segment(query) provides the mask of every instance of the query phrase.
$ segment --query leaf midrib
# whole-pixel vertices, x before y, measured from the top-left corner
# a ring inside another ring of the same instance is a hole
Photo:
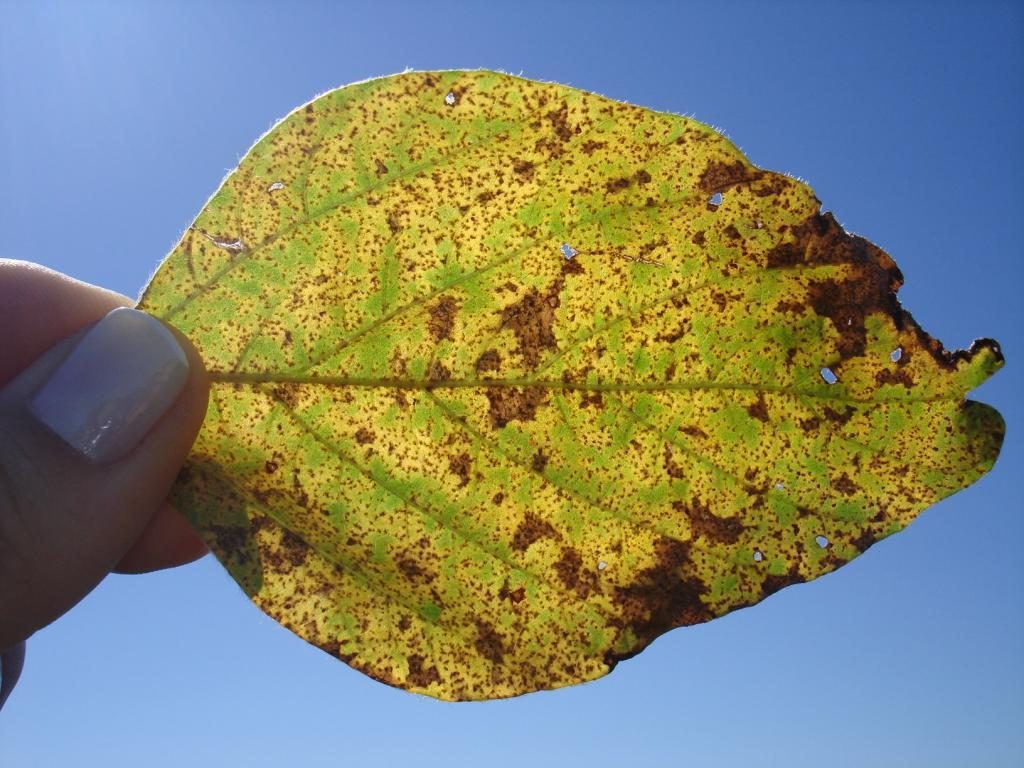
[[[762,384],[700,380],[680,382],[579,382],[560,380],[538,380],[527,378],[489,379],[457,379],[437,380],[397,377],[322,376],[281,372],[247,372],[212,370],[207,373],[211,384],[256,386],[287,384],[336,388],[402,389],[426,391],[448,389],[533,388],[565,391],[598,392],[676,392],[737,391],[811,398],[837,402],[869,405],[891,403],[922,403],[956,401],[962,400],[963,393],[923,396],[881,396],[859,397],[812,390]]]

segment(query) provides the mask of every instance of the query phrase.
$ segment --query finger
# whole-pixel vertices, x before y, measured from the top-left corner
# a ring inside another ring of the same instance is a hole
[[[189,524],[173,505],[165,502],[150,520],[139,538],[119,562],[115,570],[120,573],[142,573],[179,566],[193,561],[208,553],[208,549]]]
[[[161,507],[205,416],[208,385],[201,360],[188,340],[146,314],[119,308],[86,331],[59,342],[0,390],[0,532],[0,648],[9,647],[66,611],[114,568],[146,530],[155,511]]]
[[[0,387],[6,383],[59,341],[97,321],[115,307],[133,305],[133,300],[119,294],[81,282],[36,264],[0,258],[0,328],[4,332],[3,353],[0,357]]]
[[[0,258],[0,328],[5,332],[4,353],[0,358],[0,388],[56,343],[100,319],[115,307],[130,306],[133,302],[127,297],[74,279],[36,264]],[[131,558],[122,570],[126,572],[144,572],[189,562],[207,551],[200,537],[181,520],[165,521],[145,528],[142,538],[125,557]],[[161,508],[160,515],[174,514],[169,507]]]

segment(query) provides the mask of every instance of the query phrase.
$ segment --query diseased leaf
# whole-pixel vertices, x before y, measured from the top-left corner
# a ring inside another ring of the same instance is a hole
[[[952,354],[923,332],[895,299],[903,278],[888,254],[842,229],[804,183],[752,166],[729,141],[703,124],[564,87],[488,72],[406,73],[337,89],[294,111],[256,144],[207,204],[147,287],[140,306],[176,325],[195,342],[213,374],[209,414],[174,496],[226,567],[261,608],[300,636],[383,682],[448,700],[502,697],[597,678],[672,627],[703,622],[830,571],[907,525],[920,510],[975,481],[995,463],[1004,429],[998,412],[962,398],[1002,364],[998,346],[987,340]]]

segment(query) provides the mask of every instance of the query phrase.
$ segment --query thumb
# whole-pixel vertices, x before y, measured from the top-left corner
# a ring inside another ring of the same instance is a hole
[[[165,498],[201,425],[207,402],[207,378],[198,355],[185,338],[149,315],[133,309],[117,308],[90,327],[56,344],[0,391],[0,649],[10,647],[65,612],[112,570],[138,539]]]

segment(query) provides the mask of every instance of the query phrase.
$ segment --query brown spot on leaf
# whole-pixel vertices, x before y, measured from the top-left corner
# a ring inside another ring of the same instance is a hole
[[[703,246],[706,241],[706,236],[704,231],[698,231],[693,234],[691,238],[691,242],[698,246]]]
[[[356,443],[363,445],[373,442],[375,438],[374,433],[365,427],[360,427],[355,434]]]
[[[512,603],[517,604],[525,598],[526,594],[525,588],[521,586],[514,590],[510,590],[507,579],[499,590],[498,597],[502,600],[509,599]]]
[[[652,179],[650,173],[645,169],[641,169],[636,173],[634,178],[639,185],[645,185],[649,183]]]
[[[908,370],[904,369],[890,370],[886,368],[876,373],[875,378],[876,384],[880,386],[885,385],[901,385],[911,390],[916,383]]]
[[[605,184],[605,188],[608,193],[615,193],[624,190],[630,186],[632,182],[628,177],[622,177],[610,180]]]
[[[451,333],[454,326],[455,316],[459,308],[458,304],[452,297],[444,296],[428,309],[429,316],[427,321],[428,329],[436,342],[446,339],[451,339]]]
[[[297,535],[287,529],[281,528],[281,543],[275,547],[265,548],[262,553],[263,562],[272,570],[279,571],[287,571],[299,566],[306,562],[309,549],[308,545]]]
[[[481,619],[476,620],[477,637],[475,643],[476,650],[485,658],[496,664],[502,663],[506,650],[503,638],[491,624]]]
[[[763,172],[752,168],[739,161],[731,163],[712,162],[705,169],[701,176],[698,187],[702,192],[709,193],[721,192],[730,187],[743,182],[754,181],[762,176]]]
[[[775,246],[767,255],[767,265],[772,268],[784,268],[799,265],[816,265],[841,264],[847,266],[847,274],[838,278],[812,281],[808,287],[807,302],[817,314],[830,319],[839,337],[837,344],[839,353],[844,358],[864,355],[866,342],[865,317],[875,313],[883,313],[892,318],[898,330],[913,322],[897,303],[896,292],[903,282],[902,275],[888,254],[864,239],[846,233],[830,213],[815,214],[792,229],[793,239]],[[939,345],[921,332],[933,348],[942,349]]]
[[[664,443],[663,462],[666,473],[671,477],[678,479],[685,477],[685,471],[680,465],[676,464],[674,460],[672,446],[668,443]]]
[[[559,539],[559,535],[555,528],[547,521],[530,512],[526,512],[522,520],[514,533],[511,545],[514,551],[524,551],[537,541],[543,538]]]
[[[279,467],[278,462],[271,460],[266,460],[264,467],[266,473],[271,474],[275,473]]]
[[[290,409],[294,409],[298,400],[298,386],[293,383],[288,382],[279,384],[272,389],[272,396],[284,404]]]
[[[231,557],[235,557],[242,566],[249,563],[252,558],[250,552],[255,549],[252,532],[248,529],[242,527],[226,526],[215,524],[207,524],[206,529],[208,535],[212,536],[214,549]]]
[[[460,486],[464,487],[469,483],[471,472],[471,461],[468,453],[462,453],[457,456],[449,458],[449,465],[451,472],[460,478]]]
[[[576,257],[569,259],[563,259],[562,264],[562,273],[568,275],[577,275],[585,273],[585,269],[580,259]]]
[[[547,113],[547,118],[559,140],[563,142],[568,141],[578,129],[575,131],[569,126],[568,119],[568,106],[566,102],[562,102],[558,108]]]
[[[832,486],[837,490],[847,496],[851,496],[857,492],[858,486],[852,481],[848,475],[845,472],[832,481]]]
[[[753,190],[754,194],[760,197],[772,196],[776,196],[782,193],[793,184],[792,180],[782,174],[766,171],[759,179]]]
[[[489,410],[492,426],[496,429],[503,427],[512,421],[529,421],[534,419],[538,407],[546,402],[547,396],[547,390],[539,387],[516,388],[512,387],[492,387],[487,389],[485,393],[490,405]]]
[[[431,382],[443,382],[449,380],[451,376],[449,369],[437,360],[436,359],[431,361],[430,365],[427,372],[427,379]]]
[[[533,456],[531,462],[531,468],[536,472],[543,473],[549,461],[549,457],[545,454],[543,450],[538,450]]]
[[[809,433],[815,432],[819,430],[821,425],[821,419],[815,415],[799,421],[799,425],[804,432]]]
[[[408,581],[415,583],[432,583],[437,575],[425,569],[420,561],[414,558],[408,557],[397,559],[396,565],[399,570]]]
[[[766,596],[773,594],[783,588],[790,585],[804,582],[805,578],[800,574],[795,565],[786,574],[769,574],[763,580],[761,585],[763,594]]]
[[[868,315],[881,311],[893,317],[898,317],[901,311],[895,297],[889,286],[889,277],[885,272],[869,266],[852,267],[852,273],[847,279],[812,281],[808,288],[808,301],[818,315],[829,318],[838,334],[837,349],[842,359],[863,356],[866,348],[866,331],[865,320]]]
[[[638,639],[638,646],[625,654],[610,654],[605,658],[612,664],[636,654],[660,634],[674,627],[695,624],[710,620],[714,616],[700,598],[708,589],[693,572],[689,558],[689,544],[662,536],[655,544],[657,564],[640,572],[635,583],[615,587],[614,601],[619,607],[621,618],[616,620],[624,627],[629,627]]]
[[[851,543],[861,554],[879,540],[877,536],[872,530],[865,530],[855,539]]]
[[[386,175],[389,171],[389,170],[385,163],[378,158],[375,158],[375,167],[378,175],[381,176]]]
[[[528,367],[533,368],[540,362],[542,350],[556,348],[556,341],[552,328],[555,317],[555,310],[559,304],[559,292],[561,288],[561,280],[557,280],[547,295],[541,296],[535,288],[531,288],[520,301],[503,309],[501,316],[501,327],[511,329],[519,343],[519,352]]]
[[[756,402],[747,406],[746,410],[751,417],[762,422],[767,422],[769,418],[768,410],[763,393],[758,393],[758,397]]]
[[[441,683],[441,678],[436,666],[427,666],[423,656],[416,654],[412,654],[407,657],[408,671],[406,681],[414,687],[421,688],[425,688],[434,683]]]
[[[695,500],[688,503],[677,501],[672,503],[672,507],[677,511],[685,514],[689,522],[694,538],[702,537],[712,542],[727,544],[736,544],[745,527],[740,520],[734,517],[722,518],[713,514],[708,506]]]
[[[532,179],[534,172],[534,165],[532,162],[524,160],[517,160],[512,163],[512,168],[515,173],[527,180]]]
[[[589,569],[584,569],[582,558],[576,550],[570,547],[563,547],[560,559],[553,566],[558,577],[565,587],[576,592],[580,599],[586,599],[597,586],[597,576],[595,572]]]
[[[501,364],[501,355],[495,350],[491,349],[483,352],[477,360],[475,366],[477,373],[480,373],[500,370]]]
[[[806,304],[801,302],[787,299],[783,299],[778,302],[776,306],[776,311],[794,314],[799,314],[804,312],[807,308]]]
[[[841,426],[846,424],[857,411],[853,406],[847,405],[840,411],[835,410],[830,406],[823,407],[823,415],[831,421]]]

